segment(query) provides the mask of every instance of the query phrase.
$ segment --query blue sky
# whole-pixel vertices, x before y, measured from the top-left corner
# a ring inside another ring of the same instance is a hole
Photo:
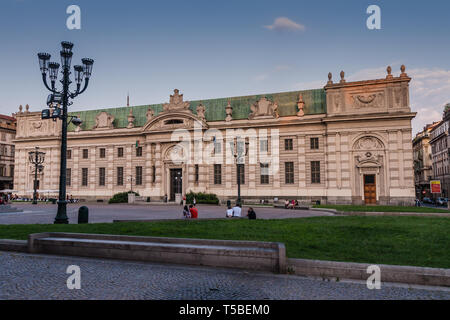
[[[345,70],[348,81],[384,77],[386,66],[391,64],[394,75],[399,74],[399,66],[404,63],[411,78],[411,103],[418,116],[413,122],[415,132],[427,123],[440,118],[444,104],[450,101],[450,35],[450,1],[379,1],[375,0],[317,1],[253,1],[249,0],[229,1],[152,1],[136,0],[120,1],[10,0],[1,0],[0,5],[0,112],[6,114],[16,112],[20,104],[28,104],[35,111],[43,108],[47,93],[41,82],[36,53],[45,50],[59,60],[59,42],[66,39],[75,43],[73,63],[78,63],[82,57],[92,57],[95,61],[90,88],[73,102],[72,110],[77,110],[124,106],[129,91],[131,105],[158,103],[167,101],[174,88],[178,88],[190,100],[296,90],[322,87],[326,83],[328,72],[332,72],[336,81],[341,70]],[[66,25],[66,9],[71,3],[81,7],[81,30],[67,30]],[[381,30],[368,30],[366,26],[366,9],[372,3],[381,7]]]

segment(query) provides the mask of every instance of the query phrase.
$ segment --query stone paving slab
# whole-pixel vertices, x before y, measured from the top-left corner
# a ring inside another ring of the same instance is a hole
[[[206,300],[214,299],[225,300],[236,300],[245,299],[252,300],[277,299],[286,300],[337,299],[437,299],[450,300],[450,288],[415,287],[382,283],[380,290],[369,290],[363,282],[336,282],[290,275],[277,275],[265,273],[218,269],[214,268],[178,266],[152,263],[144,263],[71,257],[4,252],[0,252],[0,299],[118,299],[122,300],[135,299]],[[66,270],[69,265],[78,265],[81,270],[81,290],[69,290],[66,285],[67,277]]]

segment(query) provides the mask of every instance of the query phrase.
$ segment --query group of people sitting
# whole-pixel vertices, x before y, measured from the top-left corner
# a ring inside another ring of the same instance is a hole
[[[198,209],[195,207],[196,206],[192,204],[188,206],[186,205],[184,206],[183,213],[184,218],[189,219],[197,219],[198,217]]]
[[[295,207],[299,205],[298,201],[296,200],[285,200],[284,207],[285,205],[285,209],[295,209]]]
[[[236,204],[234,207],[228,206],[226,213],[226,217],[229,218],[236,217],[240,218],[241,217],[242,207],[240,204]],[[249,207],[247,214],[248,219],[256,219],[256,214],[253,208]]]
[[[185,205],[183,209],[183,214],[184,218],[189,219],[197,219],[198,217],[198,210],[195,205],[196,204],[192,204],[190,205]],[[227,218],[236,217],[241,217],[241,215],[242,209],[240,204],[236,204],[233,208],[229,205],[226,212],[226,216]],[[250,207],[248,210],[247,215],[248,219],[256,219],[256,214],[254,210]]]

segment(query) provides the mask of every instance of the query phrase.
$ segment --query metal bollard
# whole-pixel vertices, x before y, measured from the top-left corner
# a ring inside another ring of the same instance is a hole
[[[89,211],[88,207],[84,206],[83,206],[79,208],[78,213],[78,224],[88,223],[89,217]]]

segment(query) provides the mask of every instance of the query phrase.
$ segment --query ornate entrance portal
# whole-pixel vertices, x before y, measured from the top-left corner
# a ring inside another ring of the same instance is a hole
[[[175,201],[176,199],[176,194],[182,195],[182,169],[170,169],[170,201]]]
[[[376,176],[374,175],[364,175],[364,196],[365,204],[376,204]]]

